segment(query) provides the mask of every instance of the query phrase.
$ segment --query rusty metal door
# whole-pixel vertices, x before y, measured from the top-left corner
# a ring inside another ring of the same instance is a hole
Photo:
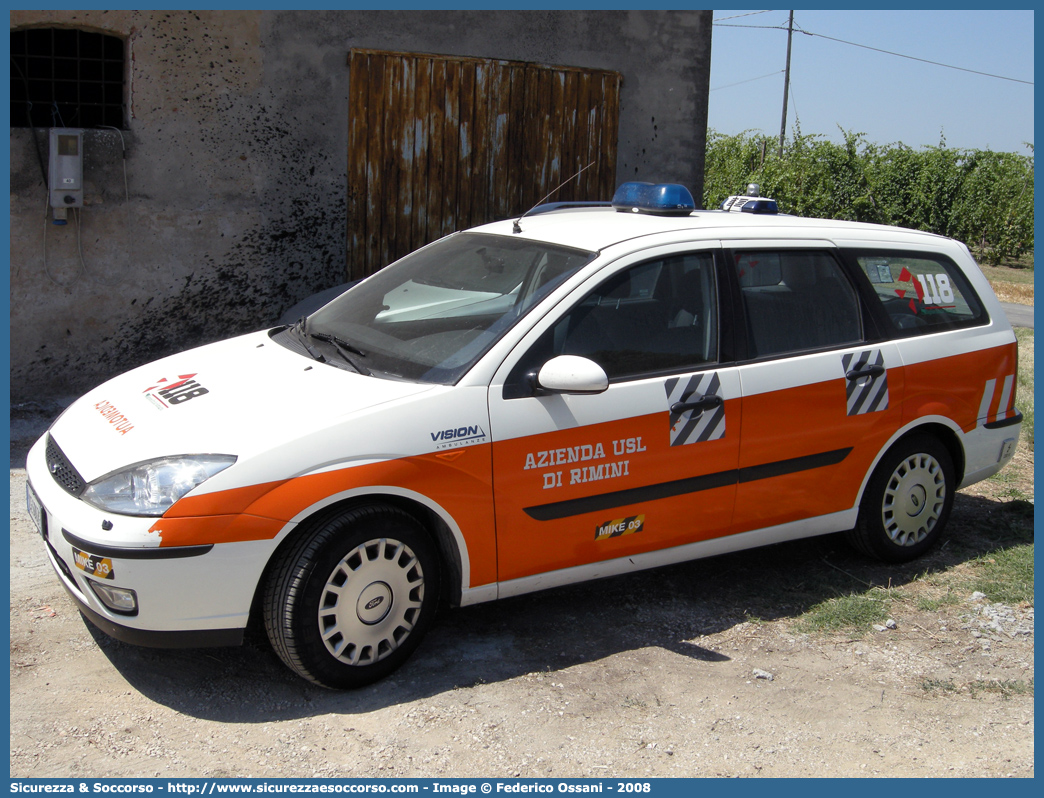
[[[551,200],[608,199],[614,190],[621,76],[614,72],[556,67],[513,61],[440,56],[353,49],[350,55],[350,109],[348,153],[348,278],[364,277],[418,247],[452,231],[519,215],[584,166],[595,164],[557,193]]]

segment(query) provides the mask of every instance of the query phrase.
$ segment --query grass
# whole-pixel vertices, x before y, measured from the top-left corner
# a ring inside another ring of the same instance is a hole
[[[1026,680],[976,680],[968,683],[966,686],[974,697],[979,693],[998,693],[1006,697],[1014,695],[1032,695],[1034,691],[1034,679]]]
[[[959,688],[953,680],[930,679],[926,679],[921,682],[921,687],[924,692],[929,693],[939,692],[950,693],[957,692]]]
[[[795,631],[811,634],[843,633],[857,638],[869,633],[874,625],[890,617],[901,619],[915,611],[935,613],[964,604],[975,590],[983,593],[989,602],[1011,605],[1024,604],[1032,605],[1034,600],[1034,546],[1031,532],[1029,542],[1018,542],[1026,539],[1020,526],[1005,517],[1009,514],[1024,515],[1028,505],[1030,516],[1028,523],[1032,528],[1032,504],[1024,502],[1005,505],[1005,513],[996,513],[989,535],[1004,535],[1004,544],[987,552],[939,571],[928,571],[899,587],[872,586],[865,590],[853,590],[816,603],[795,619]]]
[[[887,613],[889,602],[879,594],[883,591],[879,588],[874,588],[864,593],[853,593],[839,596],[821,602],[813,606],[798,619],[796,627],[799,631],[809,633],[824,633],[845,631],[851,634],[858,634],[868,631],[871,624],[883,622]]]
[[[975,590],[983,593],[989,602],[1013,605],[1034,603],[1034,547],[1032,543],[998,549],[980,556],[967,563],[939,572],[927,573],[903,586],[894,588],[873,587],[865,591],[842,594],[815,604],[796,619],[794,627],[797,632],[813,634],[845,633],[853,637],[860,637],[870,632],[873,625],[883,623],[890,615],[899,618],[912,610],[935,613],[949,607],[962,605]]]
[[[955,589],[953,585],[947,584],[934,584],[930,576],[926,575],[922,580],[925,591],[915,599],[915,605],[919,611],[936,612],[942,608],[957,605],[962,601],[963,597],[960,592]]]
[[[1018,260],[994,266],[980,264],[980,268],[991,284],[1000,301],[1030,305],[1034,305],[1034,278],[1033,255],[1029,254]]]
[[[1034,599],[1034,546],[1029,544],[1000,550],[979,558],[971,563],[973,574],[969,585],[970,589],[984,593],[989,601],[1007,604],[1032,603]]]
[[[1015,331],[1018,343],[1019,362],[1016,389],[1016,406],[1023,414],[1022,435],[1029,445],[1032,452],[1034,441],[1034,330],[1026,328],[1020,328]]]
[[[1034,695],[1034,681],[1031,679],[1027,681],[1021,680],[975,680],[959,685],[952,680],[926,679],[921,682],[921,689],[926,693],[955,693],[966,691],[974,697],[985,693],[998,694],[1006,698],[1018,695]]]

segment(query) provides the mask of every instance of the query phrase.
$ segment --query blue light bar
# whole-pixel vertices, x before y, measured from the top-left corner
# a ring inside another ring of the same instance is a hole
[[[740,195],[727,198],[721,205],[721,209],[730,212],[740,212],[756,214],[779,214],[777,202],[773,199],[751,196]]]
[[[611,204],[617,211],[664,215],[687,215],[695,210],[695,204],[692,196],[688,189],[678,184],[655,184],[640,182],[629,182],[621,185],[617,190]]]

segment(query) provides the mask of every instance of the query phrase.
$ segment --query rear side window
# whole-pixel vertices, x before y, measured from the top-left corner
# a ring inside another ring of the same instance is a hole
[[[747,322],[749,357],[760,358],[797,352],[844,346],[863,339],[858,300],[840,265],[829,253],[818,251],[754,251],[734,253],[734,264]]]
[[[917,335],[984,323],[988,320],[981,303],[957,266],[946,258],[906,253],[874,253],[858,253],[856,260],[874,288],[898,334],[902,336]]]

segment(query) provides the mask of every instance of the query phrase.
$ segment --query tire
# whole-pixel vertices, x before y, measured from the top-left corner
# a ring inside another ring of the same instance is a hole
[[[869,556],[889,562],[905,562],[918,557],[938,542],[942,535],[952,507],[956,485],[952,458],[948,450],[936,437],[925,434],[915,434],[901,440],[886,453],[873,473],[862,499],[856,527],[847,533],[848,540],[856,549]]]
[[[287,666],[306,679],[325,687],[337,689],[360,687],[385,677],[406,662],[432,624],[439,596],[439,560],[433,540],[416,518],[395,507],[374,504],[356,507],[320,522],[317,528],[289,548],[276,563],[267,582],[263,602],[265,627],[274,650]]]

